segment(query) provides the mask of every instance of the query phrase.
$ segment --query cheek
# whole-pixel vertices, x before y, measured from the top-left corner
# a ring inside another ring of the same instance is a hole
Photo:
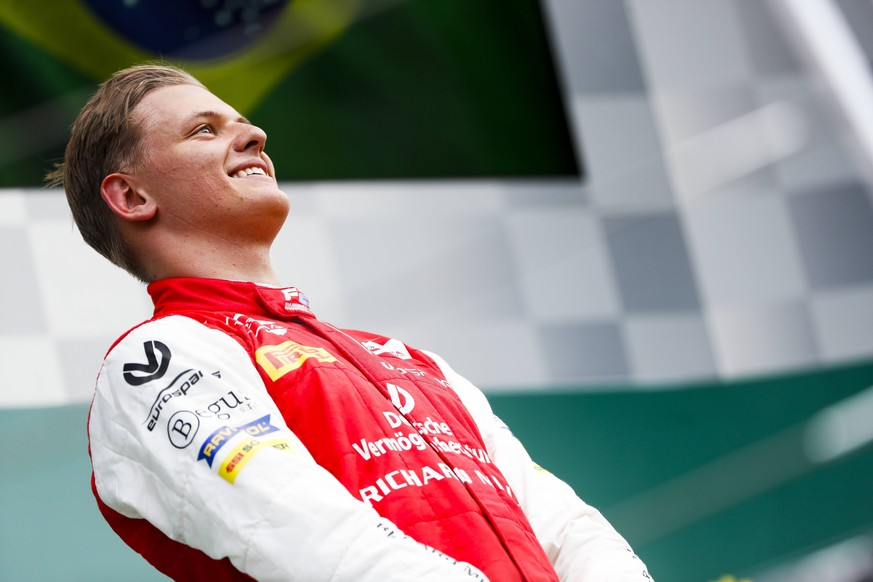
[[[170,180],[187,188],[191,188],[197,185],[213,187],[218,184],[224,183],[230,177],[225,174],[223,167],[210,160],[195,158],[188,158],[183,161],[175,160],[168,162],[164,176],[166,180]]]
[[[148,163],[149,173],[151,177],[158,180],[171,181],[186,177],[191,175],[191,170],[196,166],[189,160],[182,160],[177,156],[169,155],[163,152],[156,153],[154,151],[150,156]]]

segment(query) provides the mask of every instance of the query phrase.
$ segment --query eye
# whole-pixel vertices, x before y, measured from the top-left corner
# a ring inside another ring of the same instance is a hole
[[[206,134],[213,134],[215,133],[211,125],[205,124],[196,128],[193,135]]]

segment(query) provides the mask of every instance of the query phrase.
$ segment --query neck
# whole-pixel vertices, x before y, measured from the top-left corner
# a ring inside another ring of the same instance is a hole
[[[188,238],[187,240],[163,240],[161,245],[150,252],[144,253],[144,262],[150,275],[155,280],[173,277],[192,277],[221,279],[279,285],[280,283],[270,263],[270,243],[243,241],[223,241],[219,242]]]

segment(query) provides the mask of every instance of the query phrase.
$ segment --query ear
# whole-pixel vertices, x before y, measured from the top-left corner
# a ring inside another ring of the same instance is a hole
[[[101,185],[101,195],[114,213],[122,219],[130,221],[143,221],[152,219],[158,210],[155,200],[147,193],[135,187],[134,181],[130,175],[119,173],[114,173],[105,177]]]

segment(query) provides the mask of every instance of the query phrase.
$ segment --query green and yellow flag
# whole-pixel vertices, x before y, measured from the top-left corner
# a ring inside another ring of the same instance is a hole
[[[61,157],[70,122],[98,83],[119,69],[138,62],[164,60],[189,70],[214,92],[268,131],[268,148],[282,180],[379,179],[393,178],[580,175],[537,0],[103,0],[59,0],[37,3],[21,0],[0,0],[0,72],[6,84],[0,96],[0,186],[37,186],[50,162]]]

